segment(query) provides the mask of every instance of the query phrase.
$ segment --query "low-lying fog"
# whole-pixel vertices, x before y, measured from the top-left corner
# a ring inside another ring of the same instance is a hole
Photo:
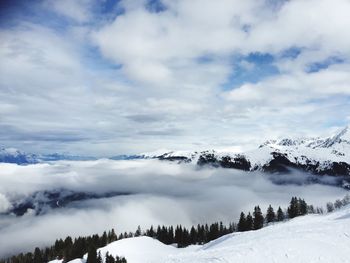
[[[303,197],[310,205],[323,206],[328,202],[344,196],[346,191],[338,187],[316,184],[306,184],[309,175],[296,173],[283,176],[291,183],[285,185],[274,184],[269,176],[257,172],[251,173],[230,169],[208,168],[199,168],[191,164],[178,164],[155,160],[141,160],[123,161],[100,160],[96,161],[73,162],[63,161],[50,164],[42,164],[23,166],[8,164],[0,164],[0,257],[14,253],[32,250],[36,246],[51,245],[55,239],[96,233],[113,228],[119,233],[123,231],[134,231],[139,224],[143,228],[158,224],[173,225],[179,224],[188,225],[217,221],[236,222],[241,211],[251,211],[255,205],[260,205],[264,212],[268,205],[287,207],[292,196]],[[116,192],[131,194],[77,202],[64,208],[50,210],[43,215],[37,216],[30,210],[22,217],[2,214],[9,210],[13,201],[36,191],[62,189],[97,193]]]

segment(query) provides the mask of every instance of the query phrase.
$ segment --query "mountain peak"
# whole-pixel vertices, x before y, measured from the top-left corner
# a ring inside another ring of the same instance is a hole
[[[341,130],[337,136],[342,139],[345,140],[350,141],[350,125],[347,125],[346,127]]]
[[[321,146],[326,147],[330,147],[335,144],[338,143],[345,142],[350,144],[350,129],[349,125],[348,125],[333,136],[325,140],[324,144]]]
[[[11,163],[22,164],[26,164],[35,163],[37,162],[36,157],[36,155],[32,154],[28,154],[19,150],[15,148],[1,148],[0,151],[0,162]]]

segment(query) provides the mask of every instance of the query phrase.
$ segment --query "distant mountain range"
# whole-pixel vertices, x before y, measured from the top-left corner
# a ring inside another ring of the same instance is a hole
[[[33,164],[38,162],[38,160],[37,155],[33,154],[28,154],[18,150],[19,149],[11,148],[4,148],[0,149],[0,162],[8,163],[25,164]]]
[[[14,163],[20,165],[24,165],[56,161],[64,160],[75,161],[83,161],[96,160],[100,158],[96,157],[66,154],[55,153],[49,154],[40,154],[26,153],[15,148],[0,148],[0,163]],[[108,157],[108,159],[115,160],[122,160],[141,159],[145,158],[141,155],[115,155],[117,156]]]
[[[285,173],[293,169],[297,169],[319,175],[346,176],[350,176],[350,127],[348,126],[332,136],[324,138],[301,138],[297,139],[285,138],[279,141],[275,140],[266,141],[256,149],[245,153],[219,152],[212,150],[198,152],[184,151],[160,151],[136,155],[121,155],[110,157],[110,159],[117,160],[144,159],[155,159],[180,162],[183,163],[192,163],[202,166],[208,166],[238,169],[248,171],[259,171],[275,173]],[[19,164],[31,164],[42,162],[64,160],[95,160],[98,158],[92,157],[58,154],[58,153],[43,155],[27,154],[16,149],[12,148],[0,149],[0,162],[14,163]]]
[[[279,141],[275,140],[266,141],[255,150],[243,153],[218,152],[214,150],[203,151],[199,152],[173,151],[152,153],[140,155],[144,158],[155,158],[163,160],[191,163],[195,163],[200,166],[208,166],[228,168],[233,168],[248,171],[254,171],[259,170],[265,172],[280,173],[284,173],[288,172],[292,169],[297,169],[319,175],[346,176],[350,176],[350,128],[347,126],[336,134],[332,136],[324,138],[305,138],[295,139],[285,138]]]
[[[11,203],[11,207],[5,214],[13,214],[17,216],[22,216],[27,213],[29,209],[33,211],[36,215],[44,214],[50,209],[54,209],[63,207],[70,206],[75,202],[79,203],[81,201],[95,199],[106,198],[123,195],[127,195],[130,193],[117,192],[95,193],[92,192],[74,191],[66,189],[52,189],[54,190],[37,191],[35,192],[12,201]]]
[[[43,155],[28,153],[26,153],[17,149],[13,148],[0,148],[0,162],[7,163],[13,163],[21,165],[32,164],[43,162],[54,161],[65,160],[80,161],[91,160],[95,160],[99,158],[86,156],[68,155],[56,153]]]

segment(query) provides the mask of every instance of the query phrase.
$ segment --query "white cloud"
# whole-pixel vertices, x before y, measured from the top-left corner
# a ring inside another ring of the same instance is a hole
[[[44,7],[62,16],[70,18],[63,28],[55,28],[54,23],[38,25],[37,20],[16,22],[16,26],[1,29],[0,68],[2,72],[0,82],[2,92],[0,96],[3,128],[2,142],[29,151],[68,151],[106,155],[112,154],[148,151],[158,148],[204,148],[240,144],[252,146],[257,140],[268,137],[279,129],[281,134],[289,133],[293,135],[297,130],[307,134],[326,129],[321,124],[315,126],[316,120],[321,123],[345,123],[344,114],[333,115],[337,107],[347,111],[349,55],[349,38],[345,32],[350,25],[348,16],[349,4],[346,0],[296,1],[235,1],[162,1],[166,9],[160,12],[151,12],[145,7],[146,1],[123,1],[118,4],[126,10],[112,19],[114,11],[106,15],[90,1],[44,1]],[[260,77],[259,69],[266,65],[244,59],[251,52],[266,52],[275,56],[271,64],[279,70],[274,76]],[[343,61],[319,72],[310,73],[306,70],[314,63],[325,61],[333,56]],[[285,52],[294,47],[299,48],[300,54],[294,56],[285,56]],[[235,75],[237,68],[249,73],[245,79]],[[246,83],[230,91],[231,81],[236,82]],[[40,134],[48,135],[45,139]]]
[[[326,99],[332,96],[343,95],[350,96],[350,76],[346,73],[350,70],[348,65],[336,66],[338,65],[312,73],[308,73],[300,71],[287,74],[282,74],[265,79],[255,84],[246,84],[239,87],[228,92],[226,98],[231,101],[235,101],[239,103],[244,103],[252,101],[258,103],[254,105],[274,106],[278,105],[282,106],[295,105],[300,105],[306,103],[310,100]],[[254,106],[248,103],[247,107]]]
[[[68,0],[62,0],[58,1],[52,0],[45,0],[47,1],[43,2],[45,7],[61,15],[69,18],[80,23],[87,22],[92,19],[92,3],[94,3],[90,0],[76,0],[72,1]]]
[[[47,211],[45,215],[37,216],[31,211],[22,217],[0,216],[0,254],[4,255],[10,252],[22,252],[27,249],[32,250],[36,246],[45,246],[51,244],[56,238],[64,238],[68,235],[75,236],[99,233],[113,227],[119,232],[134,231],[139,224],[144,229],[152,225],[162,224],[169,225],[183,224],[187,226],[199,223],[209,223],[219,220],[226,222],[237,221],[240,211],[250,211],[258,203],[264,211],[268,205],[287,207],[291,197],[296,195],[304,198],[309,203],[322,206],[328,201],[332,201],[345,195],[346,191],[340,188],[330,186],[313,184],[285,185],[275,185],[270,181],[268,176],[257,173],[248,173],[231,169],[215,169],[205,168],[199,169],[195,165],[170,163],[156,160],[117,161],[105,160],[83,162],[57,162],[53,164],[44,164],[21,166],[10,164],[0,164],[0,171],[1,182],[0,187],[0,195],[13,202],[36,191],[49,191],[55,189],[66,189],[70,190],[97,193],[116,192],[131,193],[125,195],[86,201],[76,202],[65,208]],[[308,181],[308,174],[288,174],[284,179],[299,183]],[[282,175],[278,175],[275,179],[280,180]],[[20,243],[17,237],[21,236]]]
[[[0,193],[0,214],[8,211],[8,208],[9,210],[11,206],[10,202],[9,202],[4,194]]]

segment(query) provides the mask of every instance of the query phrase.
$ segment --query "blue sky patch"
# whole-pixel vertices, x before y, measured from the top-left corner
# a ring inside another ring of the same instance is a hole
[[[344,59],[341,58],[336,56],[332,56],[322,61],[316,62],[309,65],[308,66],[306,70],[307,73],[314,73],[327,68],[332,65],[344,63]]]
[[[274,75],[278,74],[279,72],[277,68],[274,64],[274,58],[271,54],[265,53],[252,53],[248,55],[237,58],[233,64],[233,70],[227,82],[223,86],[223,90],[229,90],[237,87],[246,83],[256,83],[265,78]]]
[[[149,12],[153,13],[157,13],[165,11],[167,9],[166,6],[161,2],[163,1],[157,0],[148,0],[146,4],[146,8]]]

